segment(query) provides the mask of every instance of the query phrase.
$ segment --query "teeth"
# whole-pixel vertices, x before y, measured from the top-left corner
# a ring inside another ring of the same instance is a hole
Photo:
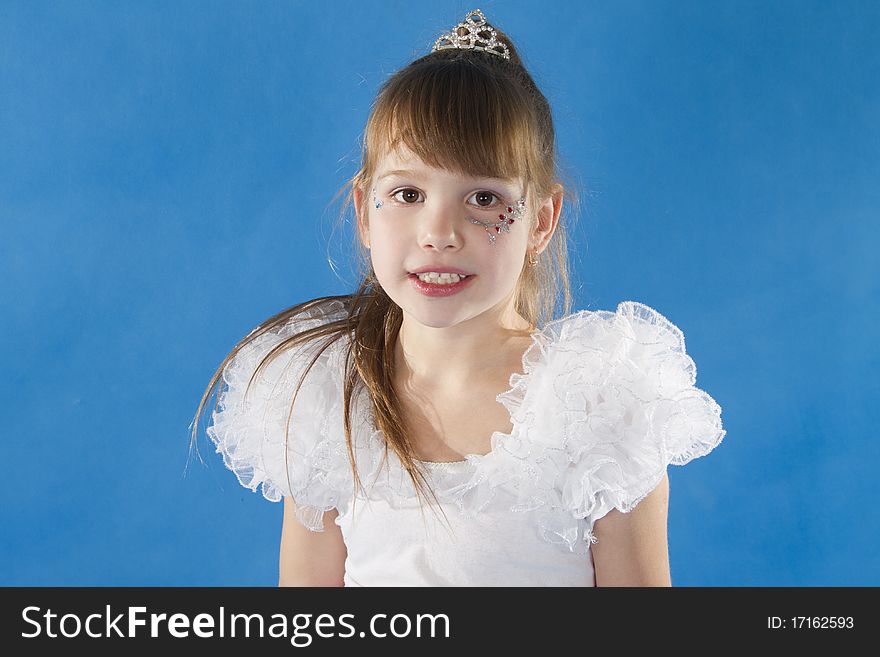
[[[438,283],[456,283],[467,277],[465,276],[459,276],[458,274],[450,273],[443,273],[430,272],[417,275],[419,279],[425,282]]]

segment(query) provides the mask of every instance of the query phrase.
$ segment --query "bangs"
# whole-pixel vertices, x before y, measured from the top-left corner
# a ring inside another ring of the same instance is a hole
[[[462,176],[529,180],[534,165],[530,160],[535,150],[535,122],[521,86],[504,76],[494,75],[484,67],[475,66],[462,58],[448,60],[416,61],[390,82],[380,93],[367,129],[366,148],[373,166],[385,153],[399,151],[404,147],[431,167],[446,169]]]

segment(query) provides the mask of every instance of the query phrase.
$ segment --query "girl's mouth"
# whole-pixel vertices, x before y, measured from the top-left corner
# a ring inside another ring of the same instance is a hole
[[[422,281],[416,274],[410,274],[409,278],[415,289],[426,296],[435,297],[442,297],[454,295],[465,288],[476,275],[471,274],[455,283]]]

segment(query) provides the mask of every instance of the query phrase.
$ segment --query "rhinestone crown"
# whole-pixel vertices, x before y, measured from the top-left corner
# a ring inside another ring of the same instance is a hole
[[[447,49],[470,49],[488,52],[509,60],[510,56],[507,44],[497,39],[497,32],[487,21],[481,10],[476,9],[468,13],[465,20],[454,27],[450,32],[442,34],[434,43],[432,51]]]

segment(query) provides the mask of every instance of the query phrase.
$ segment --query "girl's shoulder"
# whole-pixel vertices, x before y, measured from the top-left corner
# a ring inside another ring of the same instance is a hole
[[[344,337],[324,347],[328,339],[320,337],[289,345],[289,339],[305,330],[347,317],[348,311],[345,299],[333,298],[310,306],[265,330],[255,329],[243,340],[234,356],[223,369],[217,400],[207,432],[228,468],[233,471],[242,485],[276,502],[289,495],[297,501],[297,512],[303,524],[316,531],[322,529],[321,515],[337,505],[339,487],[322,475],[322,464],[339,449],[335,420],[343,391]]]
[[[622,403],[637,404],[651,403],[693,387],[696,382],[696,364],[686,350],[684,334],[675,324],[653,308],[635,301],[622,301],[615,310],[581,310],[552,321],[533,333],[531,345],[523,357],[523,375],[517,373],[511,376],[512,389],[498,399],[516,413],[525,405],[527,396],[532,404],[540,397],[546,402],[563,403],[573,395],[583,396],[584,391],[604,391]]]
[[[522,423],[521,440],[531,448],[530,459],[544,464],[544,471],[564,473],[556,483],[553,503],[591,524],[614,508],[628,513],[659,484],[669,464],[682,465],[713,450],[726,434],[721,421],[721,406],[706,392],[696,386],[697,366],[686,350],[683,331],[658,311],[639,302],[623,301],[612,311],[579,311],[544,326],[525,360],[535,379],[524,384],[522,394],[502,400]]]
[[[634,301],[621,301],[615,310],[580,310],[548,323],[538,331],[545,342],[552,343],[560,350],[598,351],[609,350],[618,355],[622,355],[620,350],[629,346],[650,345],[661,346],[677,351],[684,351],[684,336],[682,331],[658,311],[642,303]]]
[[[345,318],[348,314],[348,301],[344,298],[331,297],[319,299],[283,319],[264,323],[249,333],[241,343],[240,348],[224,369],[224,382],[228,384],[238,383],[245,375],[250,376],[270,356],[256,381],[262,385],[271,384],[277,392],[281,392],[279,383],[289,382],[294,375],[302,374],[307,357],[320,353],[314,369],[315,376],[327,373],[334,362],[333,357],[338,355],[345,340],[332,341],[326,350],[327,338],[315,336],[293,342],[293,338],[307,331]],[[282,380],[277,378],[283,373]]]

